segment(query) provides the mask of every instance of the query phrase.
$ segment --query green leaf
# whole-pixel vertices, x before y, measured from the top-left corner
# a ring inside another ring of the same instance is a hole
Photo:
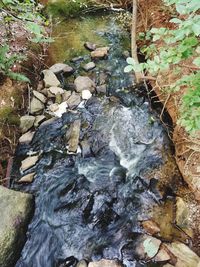
[[[128,57],[126,60],[126,62],[130,65],[135,65],[136,63],[136,62],[132,57]]]
[[[127,73],[133,71],[133,66],[131,65],[129,65],[124,68],[124,72]]]

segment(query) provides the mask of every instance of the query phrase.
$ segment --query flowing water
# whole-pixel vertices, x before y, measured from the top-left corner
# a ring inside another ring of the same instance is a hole
[[[82,55],[84,60],[72,64],[76,70],[74,76],[81,74],[88,75],[99,85],[104,77],[108,86],[107,95],[94,96],[74,112],[67,111],[61,118],[55,118],[41,125],[36,132],[30,145],[22,145],[18,147],[15,158],[13,176],[13,187],[35,194],[35,213],[27,234],[27,241],[16,267],[49,267],[60,266],[64,261],[66,266],[75,266],[76,262],[81,259],[94,260],[104,258],[119,259],[127,266],[147,266],[144,264],[138,265],[134,258],[126,250],[127,245],[132,242],[137,234],[142,231],[138,221],[148,218],[149,210],[163,202],[163,196],[154,185],[161,177],[160,171],[169,159],[170,145],[167,135],[156,114],[152,112],[148,102],[133,89],[133,77],[123,72],[126,62],[122,51],[129,49],[129,34],[117,23],[115,14],[86,16],[87,18],[72,19],[55,25],[53,31],[55,41],[50,47],[47,61],[48,65],[61,61],[69,62],[72,57]],[[101,45],[110,45],[111,48],[108,59],[96,62],[96,69],[87,74],[82,70],[82,64],[89,61],[89,52],[82,46],[87,40]],[[79,147],[81,152],[74,155],[67,153],[65,138],[71,123],[77,119],[81,119],[80,141],[87,141],[88,145],[86,152],[83,146]],[[29,185],[19,185],[15,182],[20,176],[19,169],[21,160],[31,153],[40,153],[39,162],[26,173],[36,171],[35,181]],[[67,78],[60,77],[64,88],[68,91],[74,77]],[[116,97],[110,99],[110,95]]]

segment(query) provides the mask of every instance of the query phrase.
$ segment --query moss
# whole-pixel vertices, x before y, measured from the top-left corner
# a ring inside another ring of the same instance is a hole
[[[11,107],[5,107],[0,110],[0,122],[6,122],[11,125],[15,125],[19,126],[20,120],[19,121],[19,116],[15,114],[14,113],[13,108]]]

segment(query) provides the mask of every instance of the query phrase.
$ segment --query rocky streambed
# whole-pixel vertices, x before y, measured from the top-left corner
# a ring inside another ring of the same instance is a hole
[[[30,93],[30,103],[28,113],[20,119],[22,132],[13,165],[11,188],[35,195],[35,210],[33,218],[28,228],[26,243],[16,264],[17,267],[70,266],[86,267],[159,266],[195,267],[199,265],[200,257],[191,250],[195,233],[192,228],[194,215],[183,197],[187,192],[173,158],[171,143],[165,130],[159,120],[159,116],[152,109],[143,91],[134,87],[134,76],[124,73],[123,69],[126,65],[126,58],[129,54],[129,35],[116,20],[116,16],[110,13],[86,18],[62,22],[60,26],[55,26],[54,32],[55,42],[50,49],[47,61],[48,66],[41,74],[41,81]]]

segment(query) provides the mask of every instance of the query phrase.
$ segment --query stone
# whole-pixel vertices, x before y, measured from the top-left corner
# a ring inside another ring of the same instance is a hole
[[[164,247],[163,248],[161,244],[161,247],[159,251],[155,257],[154,256],[154,261],[157,262],[165,262],[170,261],[171,258],[169,254]]]
[[[32,114],[36,114],[41,112],[45,108],[44,103],[43,103],[35,97],[34,96],[31,100],[30,107],[30,113]]]
[[[96,50],[91,52],[91,58],[96,59],[103,59],[107,57],[108,55],[109,47],[100,47],[102,48],[97,48]]]
[[[60,82],[57,78],[55,74],[54,75],[53,71],[49,70],[43,70],[42,72],[44,76],[44,83],[46,88],[51,87],[53,86],[58,87],[60,86]]]
[[[35,156],[31,156],[27,158],[26,158],[21,162],[21,166],[20,170],[23,172],[28,169],[34,166],[37,162],[39,158],[39,156],[37,155]]]
[[[89,42],[85,42],[84,44],[85,48],[89,50],[90,51],[94,51],[96,48],[96,44]]]
[[[26,115],[25,115],[21,117],[20,120],[20,128],[22,133],[28,132],[27,131],[31,128],[32,128],[34,124],[35,118],[34,116]]]
[[[62,88],[58,87],[51,87],[48,89],[51,94],[55,96],[58,94],[63,94],[64,92],[64,90]]]
[[[88,63],[83,66],[83,68],[85,71],[89,71],[95,68],[96,66],[94,62],[90,62]]]
[[[88,265],[86,261],[84,260],[79,261],[76,265],[76,267],[87,267]]]
[[[71,62],[76,63],[85,59],[81,56],[77,56],[79,57],[75,57],[71,59]]]
[[[99,261],[91,262],[89,263],[88,267],[122,267],[122,263],[121,265],[118,261],[112,260],[103,259]]]
[[[147,220],[142,222],[142,226],[146,232],[152,235],[158,234],[160,232],[160,228],[159,227],[154,221],[150,220]]]
[[[35,119],[34,126],[37,127],[45,120],[46,120],[46,117],[43,115],[39,115],[35,117]]]
[[[81,102],[81,98],[80,95],[74,92],[73,92],[67,101],[66,101],[70,109],[76,108]]]
[[[33,90],[33,95],[39,100],[43,103],[46,103],[47,102],[47,98],[41,93],[35,90]]]
[[[197,267],[200,262],[200,257],[195,253],[187,246],[184,244],[180,242],[174,242],[170,244],[165,244],[165,245],[171,253],[175,256],[176,256],[177,260],[174,266],[177,267]]]
[[[107,88],[106,84],[101,85],[96,87],[97,92],[101,94],[101,93],[106,94],[107,90]]]
[[[96,88],[95,84],[89,77],[85,76],[78,76],[75,80],[74,82],[76,90],[76,92],[80,92],[84,90],[89,90],[92,94],[95,90],[95,86]]]
[[[72,93],[70,92],[72,91],[64,91],[64,93],[62,95],[62,100],[64,101],[68,100]]]
[[[32,173],[30,173],[20,178],[17,182],[20,183],[32,183],[34,179],[34,177],[36,173],[34,172]]]
[[[173,267],[175,266],[168,263],[162,266],[165,267]]]
[[[19,142],[20,144],[24,144],[27,143],[27,144],[31,142],[35,133],[36,132],[32,132],[30,131],[24,134],[19,138]]]
[[[50,111],[53,112],[57,111],[59,108],[59,104],[58,103],[54,103],[50,105],[49,108]]]
[[[70,135],[68,143],[68,151],[71,152],[76,153],[77,149],[78,149],[79,139],[80,132],[81,122],[80,120],[76,120],[71,124],[70,129]]]
[[[124,52],[123,50],[122,56],[123,54],[124,58],[127,58],[131,56],[129,51],[125,50]]]
[[[62,103],[58,105],[58,108],[55,112],[54,110],[54,115],[58,117],[62,117],[62,115],[66,112],[68,105],[66,101],[64,102],[62,102]]]
[[[20,255],[22,249],[26,240],[26,231],[31,218],[33,213],[33,209],[34,203],[33,197],[29,194],[24,193],[8,189],[0,185],[0,213],[2,219],[0,225],[0,267],[8,267],[15,266],[16,262]]]
[[[138,238],[136,247],[135,252],[138,258],[141,260],[147,261],[153,258],[158,253],[161,243],[161,241],[160,240],[149,235],[144,234]]]
[[[74,71],[74,69],[70,66],[66,64],[62,63],[57,63],[53,65],[48,69],[50,70],[55,74],[65,73],[66,74],[72,74]]]
[[[91,150],[89,142],[86,140],[82,140],[80,144],[81,144],[82,153],[82,157],[84,158],[92,156],[91,155]]]
[[[87,100],[92,97],[92,95],[90,91],[88,90],[83,90],[81,93],[81,95],[82,99]]]
[[[40,91],[44,88],[44,83],[42,79],[41,81],[39,81],[37,86],[37,90]]]
[[[180,197],[176,197],[176,223],[180,228],[184,228],[188,226],[189,224],[188,220],[189,218],[189,210],[184,200]]]

